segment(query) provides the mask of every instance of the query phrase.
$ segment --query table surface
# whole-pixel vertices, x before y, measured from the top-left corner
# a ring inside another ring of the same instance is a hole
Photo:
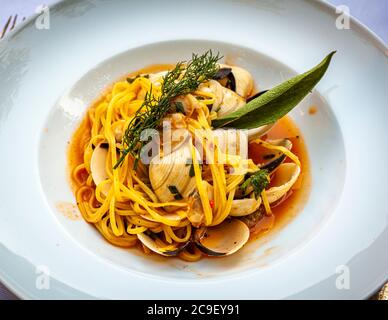
[[[327,0],[334,5],[344,5],[349,7],[350,14],[356,18],[374,32],[386,43],[388,42],[388,0]],[[23,19],[28,17],[33,14],[42,3],[49,5],[56,3],[58,0],[6,0],[0,0],[0,5],[1,9],[0,14],[0,29],[1,31],[11,15],[18,15],[16,23],[23,21]],[[5,300],[16,299],[18,298],[0,283],[0,300]]]

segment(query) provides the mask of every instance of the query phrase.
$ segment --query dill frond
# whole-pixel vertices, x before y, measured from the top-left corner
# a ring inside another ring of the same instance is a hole
[[[121,151],[121,155],[114,167],[115,170],[124,160],[127,155],[130,154],[136,159],[134,163],[135,169],[140,158],[141,150],[148,141],[141,141],[141,135],[142,131],[148,129],[156,129],[161,125],[161,121],[170,110],[171,106],[171,100],[178,96],[188,94],[196,90],[201,83],[213,78],[216,74],[219,68],[217,63],[221,58],[218,53],[214,56],[211,50],[210,50],[201,55],[193,54],[191,60],[187,62],[183,61],[176,64],[175,68],[167,73],[163,78],[160,97],[156,97],[152,95],[152,89],[147,93],[141,106],[137,111],[126,129],[123,139],[123,148]]]

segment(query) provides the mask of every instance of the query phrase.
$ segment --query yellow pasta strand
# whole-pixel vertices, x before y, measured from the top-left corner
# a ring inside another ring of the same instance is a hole
[[[260,144],[264,147],[268,149],[275,150],[277,150],[283,153],[293,161],[300,167],[301,167],[301,164],[299,159],[296,155],[286,148],[282,146],[278,146],[272,145],[271,144],[260,139],[256,139],[251,142],[252,143],[256,143]]]

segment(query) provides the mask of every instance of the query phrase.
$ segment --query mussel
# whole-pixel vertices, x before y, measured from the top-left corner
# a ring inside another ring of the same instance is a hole
[[[274,125],[274,123],[272,124],[264,125],[257,128],[249,129],[248,132],[248,137],[249,141],[259,138],[263,136],[271,130]]]
[[[246,224],[239,220],[240,219],[228,219],[216,226],[210,227],[204,227],[197,229],[194,235],[194,242],[201,251],[210,256],[225,256],[233,254],[243,247],[249,239],[250,233],[249,229]]]

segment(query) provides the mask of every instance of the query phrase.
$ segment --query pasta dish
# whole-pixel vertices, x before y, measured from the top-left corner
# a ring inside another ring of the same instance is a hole
[[[151,72],[140,71],[118,81],[89,109],[71,141],[70,154],[71,179],[78,207],[84,219],[96,227],[103,237],[114,245],[122,247],[139,247],[146,253],[152,252],[167,257],[176,256],[187,261],[196,261],[205,256],[227,256],[239,251],[258,230],[258,225],[271,219],[265,230],[271,229],[278,207],[286,208],[294,191],[303,187],[302,178],[306,163],[302,155],[303,139],[286,115],[306,96],[325,73],[333,53],[311,70],[268,90],[258,91],[250,72],[242,67],[222,64],[220,56],[209,51],[201,55],[193,54],[192,59],[169,66],[160,66]],[[297,134],[287,134],[287,130],[294,130]]]

